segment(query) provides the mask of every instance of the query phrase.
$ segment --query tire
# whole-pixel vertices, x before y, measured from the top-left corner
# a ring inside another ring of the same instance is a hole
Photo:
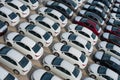
[[[47,66],[43,67],[48,71],[50,71],[50,68]]]
[[[79,68],[79,65],[77,64],[73,64],[78,68]]]
[[[68,33],[70,33],[74,34],[75,33],[71,31]]]
[[[43,14],[41,12],[39,15],[43,16]]]
[[[66,41],[62,41],[63,44],[67,45],[67,42]]]
[[[26,57],[30,59],[33,59],[31,55],[27,55]]]
[[[13,72],[17,75],[21,74],[20,73],[18,70],[14,69]]]
[[[53,34],[51,32],[47,32],[51,35]]]
[[[8,27],[9,25],[9,24],[6,20],[5,23]]]
[[[43,47],[43,43],[39,42],[37,43],[42,47]]]
[[[7,45],[11,47],[12,47],[12,44],[9,42],[7,42]]]
[[[52,53],[56,56],[59,56],[59,53],[56,52]]]
[[[30,22],[30,24],[34,24],[34,22]]]
[[[24,32],[22,31],[18,32],[23,35],[24,35]]]
[[[21,17],[19,13],[15,13],[20,17]]]
[[[26,6],[30,9],[31,10],[30,6]]]
[[[92,74],[89,76],[93,78],[96,79],[96,76]]]
[[[98,61],[94,63],[100,64],[100,62]]]

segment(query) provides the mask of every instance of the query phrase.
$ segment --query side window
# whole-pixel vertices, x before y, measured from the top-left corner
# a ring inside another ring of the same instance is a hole
[[[19,10],[19,8],[15,5],[11,3],[7,3],[8,5]]]
[[[50,13],[46,13],[49,15],[52,17],[53,17],[58,20],[58,17]]]
[[[65,53],[67,52],[63,53],[67,56],[68,56],[78,61],[78,58],[75,56],[69,53]]]
[[[90,38],[90,37],[87,33],[80,31],[78,31],[79,33],[89,38]]]
[[[27,0],[23,0],[27,2],[29,1]]]
[[[7,18],[6,14],[4,14],[4,13],[0,11],[0,15],[6,18]]]
[[[114,50],[110,50],[110,52],[111,52],[119,56],[120,56],[120,53]]]
[[[10,58],[6,56],[1,56],[2,58],[11,63],[15,65],[17,65],[17,63],[13,60]]]
[[[34,34],[32,35],[39,37],[37,38],[41,38],[41,36],[35,32],[33,31],[27,31],[32,34]]]
[[[44,22],[40,22],[40,21],[38,22],[48,28],[51,28],[49,25]]]
[[[106,75],[103,75],[101,76],[108,80],[114,80],[112,78]]]
[[[59,71],[63,72],[68,75],[71,75],[70,72],[61,67],[57,66],[56,67]]]
[[[28,50],[29,52],[30,50],[30,48],[24,44],[20,42],[16,42],[17,46],[18,44],[19,46],[24,48]]]
[[[83,48],[85,47],[82,45],[82,44],[75,41],[72,41],[73,43]]]

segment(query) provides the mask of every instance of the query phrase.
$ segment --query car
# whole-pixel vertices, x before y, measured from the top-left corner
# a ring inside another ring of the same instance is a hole
[[[27,36],[35,41],[42,46],[46,47],[50,46],[53,40],[53,36],[51,35],[43,29],[35,25],[31,24],[27,22],[25,22],[21,23],[18,27],[18,32],[22,34]]]
[[[92,54],[93,48],[93,44],[92,46],[91,42],[88,41],[79,36],[68,32],[65,32],[61,34],[60,39],[62,43],[67,44],[74,47],[75,48],[81,51],[88,56],[90,56]]]
[[[120,20],[117,20],[113,18],[111,18],[107,21],[107,25],[112,25],[118,27],[120,26]]]
[[[73,14],[73,12],[70,8],[63,4],[58,2],[53,1],[49,1],[46,3],[46,7],[48,7],[56,10],[60,12],[65,16],[68,18],[71,18]]]
[[[28,19],[28,21],[32,24],[34,24],[40,27],[48,32],[53,36],[55,36],[59,35],[59,34],[61,30],[60,24],[44,16],[43,16],[36,14],[32,14],[34,15],[30,15]]]
[[[107,7],[109,6],[107,6],[103,3],[99,1],[91,0],[89,0],[85,3],[93,6],[96,6],[103,9],[106,13],[109,13],[110,9]]]
[[[0,67],[0,71],[1,77],[0,75],[0,80],[11,80],[9,79],[15,80],[19,80],[9,72],[2,67]]]
[[[84,38],[85,39],[89,41],[94,45],[96,44],[98,40],[98,36],[92,32],[92,31],[85,27],[75,24],[71,24],[67,27],[68,31],[68,32],[73,33]]]
[[[109,54],[108,54],[103,51],[97,51],[93,57],[94,62],[107,67],[108,68],[109,68],[114,71],[118,74],[120,75],[120,60],[118,60],[118,59],[114,57]]]
[[[87,10],[88,11],[95,12],[93,13],[99,14],[99,15],[102,19],[106,20],[107,17],[108,19],[108,17],[104,10],[96,6],[88,5],[90,4],[86,4],[81,8]]]
[[[45,79],[50,80],[62,80],[62,79],[52,73],[49,72],[43,69],[38,69],[34,71],[31,76],[31,80],[47,80]]]
[[[120,6],[120,4],[119,3],[115,3],[113,7],[115,7],[119,8]]]
[[[82,80],[96,80],[90,77],[86,77]]]
[[[42,15],[47,17],[59,23],[61,27],[65,27],[67,25],[68,21],[68,20],[63,14],[56,10],[48,7],[42,7],[38,9],[37,12],[39,15]]]
[[[114,13],[114,12],[110,14],[110,17],[116,20],[119,20],[120,22],[120,13]]]
[[[99,50],[102,51],[103,51],[111,55],[120,60],[120,47],[111,43],[104,41],[103,41],[99,43],[98,46]]]
[[[53,0],[64,4],[72,10],[75,11],[77,11],[78,7],[77,3],[76,3],[72,0]]]
[[[48,55],[44,57],[43,62],[43,66],[46,70],[51,71],[57,75],[58,75],[62,78],[66,80],[80,80],[82,76],[82,71],[81,70],[70,63],[62,58],[52,55]]]
[[[0,44],[0,62],[13,70],[14,73],[18,75],[18,74],[25,75],[31,70],[32,66],[32,65],[31,61],[19,52],[14,49],[7,46],[3,44]]]
[[[81,6],[84,1],[85,0],[72,0],[76,3],[77,3],[78,6]]]
[[[38,0],[18,0],[20,1],[26,5],[27,5],[28,8],[32,10],[36,10],[39,6],[39,4]]]
[[[120,28],[119,27],[115,27],[111,25],[107,25],[104,29],[105,32],[108,32],[115,35],[120,37]]]
[[[106,32],[102,34],[100,38],[100,39],[114,44],[120,47],[120,37],[117,36],[113,34],[111,34],[107,32]]]
[[[42,47],[34,41],[31,39],[16,32],[12,32],[8,33],[5,37],[5,41],[7,45],[12,47],[24,54],[30,59],[38,60],[43,54],[43,47]]]
[[[4,22],[0,20],[0,36],[2,36],[7,32],[8,28],[7,24]]]
[[[18,15],[8,8],[4,6],[1,6],[0,9],[0,19],[6,23],[8,27],[9,25],[12,26],[16,26],[20,21],[20,17]]]
[[[101,25],[104,25],[105,21],[97,14],[96,14],[93,12],[85,10],[80,10],[78,14],[79,17],[81,15],[88,18],[97,23]]]
[[[98,64],[91,64],[88,68],[89,76],[93,77],[94,79],[103,80],[119,80],[120,78],[120,76],[116,73],[110,69],[104,66],[102,66]]]
[[[87,66],[88,60],[88,59],[85,55],[85,54],[73,47],[68,45],[66,45],[62,43],[55,43],[53,47],[52,46],[52,51],[54,55],[59,56],[66,60],[77,67],[81,69],[83,69]]]
[[[91,30],[92,31],[94,31],[92,32],[98,36],[100,35],[102,29],[101,28],[98,24],[93,21],[90,20],[90,19],[79,16],[76,16],[73,21],[73,23],[83,26]]]
[[[30,11],[28,7],[26,6],[21,2],[17,0],[1,0],[1,2],[0,0],[1,4],[7,7],[17,14],[21,17],[23,18],[27,17],[30,13]]]
[[[120,15],[120,8],[113,7],[112,11],[111,12],[119,13]]]

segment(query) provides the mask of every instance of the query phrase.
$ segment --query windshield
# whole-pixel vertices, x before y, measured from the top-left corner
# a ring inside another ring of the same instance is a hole
[[[19,8],[23,11],[27,10],[27,6],[23,5]]]
[[[98,69],[98,73],[101,74],[106,74],[107,68],[103,66],[100,66]]]
[[[53,27],[54,30],[57,30],[59,26],[59,24],[58,23],[54,23],[52,27]]]
[[[99,25],[96,24],[96,28],[98,32],[100,28]]]
[[[120,80],[120,76],[119,75],[117,80]]]
[[[25,29],[30,30],[34,30],[32,29],[36,26],[34,25],[31,24],[27,25]]]
[[[8,15],[12,21],[14,19],[17,17],[17,13],[16,15],[13,11],[12,13]]]
[[[6,54],[12,49],[6,46],[4,46],[4,47],[0,49],[0,54]]]
[[[9,73],[4,79],[5,80],[14,80],[16,78]]]
[[[68,8],[67,11],[68,14],[71,14],[72,10],[71,12],[71,9]]]
[[[109,42],[106,46],[106,48],[111,49],[113,49],[114,45],[110,43]]]
[[[77,67],[75,67],[72,73],[76,78],[79,74],[80,72],[80,71]]]
[[[19,34],[17,35],[12,39],[15,41],[21,41],[24,37],[25,36]]]
[[[19,63],[23,69],[29,62],[29,60],[25,57],[23,57],[19,62]]]
[[[70,40],[74,40],[78,37],[76,35],[72,34],[70,34],[68,38]]]
[[[87,49],[89,50],[91,47],[91,43],[88,41],[86,45]]]
[[[93,32],[91,36],[94,40],[96,37],[96,36]]]
[[[59,57],[55,57],[53,61],[52,62],[53,65],[60,65],[63,60],[63,59]]]
[[[62,14],[60,18],[63,22],[65,20],[65,16],[63,15]]]
[[[83,63],[86,59],[86,56],[82,53],[80,57],[80,59]]]
[[[51,36],[47,31],[43,36],[45,40],[48,40]]]
[[[32,4],[36,3],[38,1],[36,0],[30,0]]]
[[[69,51],[69,50],[71,47],[67,45],[63,45],[61,48],[61,51]]]
[[[39,16],[37,17],[36,18],[37,21],[42,21],[44,18],[44,16]]]
[[[39,43],[38,45],[37,43],[32,47],[34,48],[32,48],[35,53],[37,53],[40,49]]]
[[[0,20],[0,28],[4,28],[2,27],[5,26],[5,23]]]
[[[42,75],[42,76],[40,80],[51,80],[54,75],[50,73],[46,72]]]
[[[82,30],[83,27],[78,25],[75,27],[75,30]]]

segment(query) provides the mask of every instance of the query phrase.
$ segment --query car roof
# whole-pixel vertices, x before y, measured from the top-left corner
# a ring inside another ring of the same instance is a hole
[[[4,6],[2,7],[0,7],[0,11],[8,15],[13,12],[13,11],[8,8]]]
[[[51,27],[55,22],[54,21],[46,17],[42,20],[42,21],[50,25]]]
[[[4,80],[4,78],[10,73],[4,69],[5,68],[0,67],[0,80]]]

